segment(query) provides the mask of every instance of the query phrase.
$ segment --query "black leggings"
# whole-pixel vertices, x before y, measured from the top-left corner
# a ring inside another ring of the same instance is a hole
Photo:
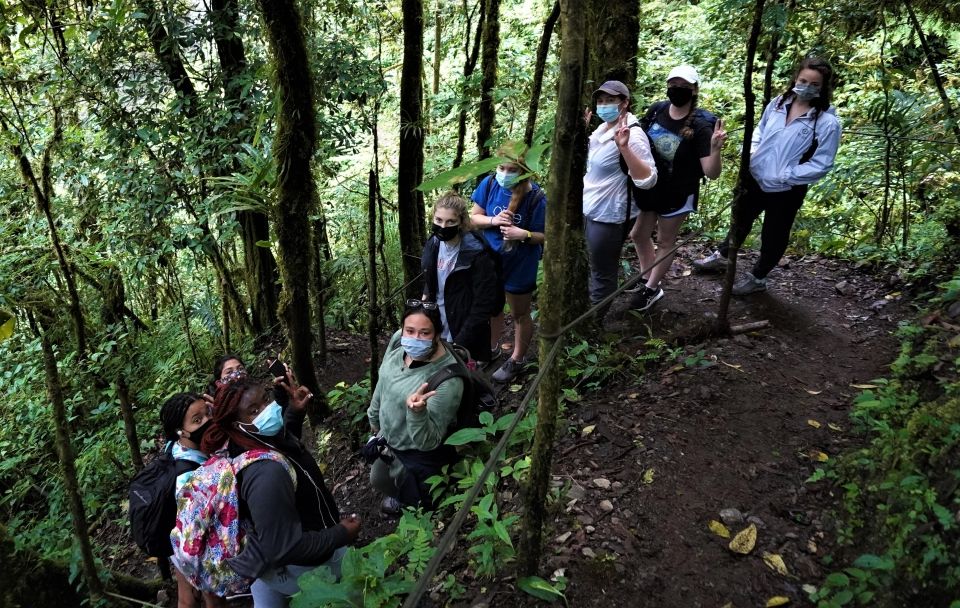
[[[789,190],[781,192],[763,192],[754,180],[750,179],[740,203],[740,219],[737,225],[732,227],[725,241],[720,245],[719,252],[726,257],[732,239],[741,244],[749,234],[753,224],[760,214],[764,213],[761,235],[760,257],[754,266],[752,273],[757,279],[764,278],[776,266],[786,250],[792,226],[796,216],[803,203],[807,190],[807,186],[795,186]]]

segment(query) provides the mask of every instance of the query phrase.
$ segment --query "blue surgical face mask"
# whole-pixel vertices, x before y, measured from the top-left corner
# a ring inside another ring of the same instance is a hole
[[[598,104],[596,107],[596,114],[603,122],[613,122],[620,116],[620,110],[618,104]]]
[[[792,90],[797,96],[798,99],[805,101],[810,101],[819,97],[820,95],[820,87],[816,85],[802,84],[796,84]]]
[[[431,355],[435,348],[433,340],[422,339],[410,336],[401,336],[401,345],[405,352],[414,360],[427,360]]]
[[[283,419],[281,407],[274,400],[262,410],[252,422],[257,429],[257,433],[263,436],[276,436],[283,427]]]
[[[517,172],[511,172],[498,169],[496,172],[495,178],[497,182],[502,188],[511,189],[516,185],[520,174]]]

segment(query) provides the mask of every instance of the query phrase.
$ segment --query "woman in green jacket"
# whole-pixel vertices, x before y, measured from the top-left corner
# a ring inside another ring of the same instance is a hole
[[[391,337],[379,370],[379,377],[368,411],[372,435],[364,449],[364,455],[373,462],[371,484],[386,495],[380,509],[387,514],[397,514],[403,506],[432,506],[425,479],[440,473],[442,467],[456,460],[456,450],[443,444],[456,420],[463,390],[463,381],[455,376],[429,391],[428,381],[435,373],[456,362],[454,357],[441,343],[442,324],[437,303],[408,299],[401,323],[401,329]]]

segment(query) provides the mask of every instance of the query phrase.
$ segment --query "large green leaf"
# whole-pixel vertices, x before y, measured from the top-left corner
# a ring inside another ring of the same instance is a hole
[[[7,311],[0,309],[0,342],[9,338],[13,335],[16,320],[14,315]]]
[[[441,189],[444,190],[452,188],[457,185],[465,182],[477,176],[487,173],[496,168],[497,165],[505,160],[500,157],[492,157],[482,160],[465,164],[441,173],[433,178],[425,181],[418,186],[417,190],[424,192]]]
[[[521,590],[532,596],[552,603],[559,599],[565,598],[563,594],[547,581],[537,576],[531,576],[518,579],[518,585]]]
[[[485,440],[486,436],[485,432],[479,428],[471,427],[458,430],[445,440],[445,444],[455,446],[468,444]]]

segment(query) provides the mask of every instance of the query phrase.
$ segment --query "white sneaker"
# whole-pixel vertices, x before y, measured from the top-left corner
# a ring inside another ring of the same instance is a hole
[[[693,262],[693,267],[696,271],[703,272],[721,272],[726,270],[728,261],[727,257],[723,256],[719,251],[716,251],[704,258]]]

